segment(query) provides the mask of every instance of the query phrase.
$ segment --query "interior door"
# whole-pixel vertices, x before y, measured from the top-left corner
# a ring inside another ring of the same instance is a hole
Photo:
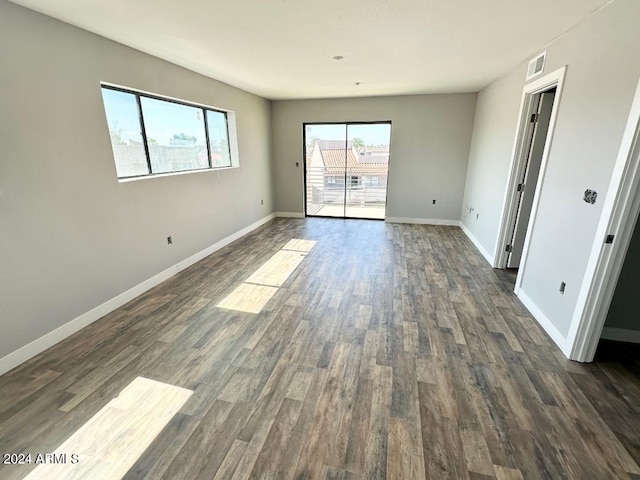
[[[552,109],[555,97],[555,89],[540,94],[535,123],[530,144],[529,153],[523,177],[519,185],[520,196],[518,209],[511,241],[511,250],[507,263],[507,268],[518,268],[522,255],[534,197],[539,176],[543,153],[547,138]]]

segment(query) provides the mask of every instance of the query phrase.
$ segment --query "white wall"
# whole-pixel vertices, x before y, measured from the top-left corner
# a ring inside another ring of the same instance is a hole
[[[567,64],[568,69],[552,146],[541,192],[539,209],[522,280],[521,291],[538,308],[538,316],[544,316],[562,337],[568,335],[578,295],[609,181],[640,72],[640,32],[638,25],[640,2],[633,0],[618,0],[548,46],[545,74]],[[480,221],[464,218],[464,224],[488,251],[493,251],[498,233],[497,227],[501,212],[517,123],[518,109],[526,71],[526,62],[480,92],[465,194],[465,203],[479,207]],[[581,199],[586,188],[598,191],[598,203],[590,206]],[[565,295],[559,294],[559,285],[563,280],[567,285]]]
[[[0,359],[10,353],[184,259],[273,212],[273,184],[270,161],[270,102],[245,92],[7,2],[0,0],[0,191]],[[236,111],[241,168],[215,172],[198,173],[121,183],[117,179],[100,89],[100,80]],[[174,245],[167,246],[166,236],[173,235]]]
[[[319,122],[368,121],[392,121],[391,153],[389,168],[387,217],[410,219],[430,219],[459,221],[476,99],[476,94],[454,94],[318,100],[273,101],[272,113],[276,206],[276,211],[303,213],[304,207],[302,123]]]

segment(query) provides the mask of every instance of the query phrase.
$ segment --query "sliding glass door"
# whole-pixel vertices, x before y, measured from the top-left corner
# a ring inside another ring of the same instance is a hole
[[[391,126],[391,122],[356,123],[343,123],[304,124],[305,161],[305,211],[307,216],[316,216],[348,218],[385,219]]]

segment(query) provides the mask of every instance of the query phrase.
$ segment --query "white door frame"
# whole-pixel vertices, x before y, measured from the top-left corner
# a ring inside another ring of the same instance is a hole
[[[522,257],[515,287],[516,294],[518,292],[526,264],[530,239],[536,217],[539,201],[539,194],[544,180],[547,163],[553,137],[567,69],[566,65],[524,86],[520,106],[519,121],[512,153],[512,158],[505,196],[503,202],[502,215],[496,245],[493,268],[506,268],[508,257],[506,248],[510,240],[511,228],[514,224],[517,213],[517,186],[523,174],[528,153],[527,140],[530,136],[533,126],[530,120],[533,108],[533,99],[535,95],[556,87],[556,94],[552,110],[537,184],[523,248]]]
[[[581,362],[592,362],[602,332],[608,311],[630,242],[640,210],[640,193],[638,189],[640,182],[640,81],[636,91],[606,196],[604,200],[603,208],[577,302],[568,336],[568,344],[572,346],[569,358]],[[613,244],[605,244],[605,237],[610,234],[615,235]]]

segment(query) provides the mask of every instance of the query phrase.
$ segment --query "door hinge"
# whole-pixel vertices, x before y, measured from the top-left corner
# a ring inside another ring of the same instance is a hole
[[[605,240],[605,244],[612,244],[614,240],[615,236],[610,234],[608,235],[607,235]]]
[[[530,122],[532,123],[536,123],[537,122],[539,118],[539,114],[535,113],[534,112],[531,116]]]
[[[513,250],[513,246],[511,245],[507,245],[506,248],[506,252],[507,252],[511,253]]]
[[[525,185],[524,183],[519,183],[517,187],[517,191],[520,192],[524,191]]]

